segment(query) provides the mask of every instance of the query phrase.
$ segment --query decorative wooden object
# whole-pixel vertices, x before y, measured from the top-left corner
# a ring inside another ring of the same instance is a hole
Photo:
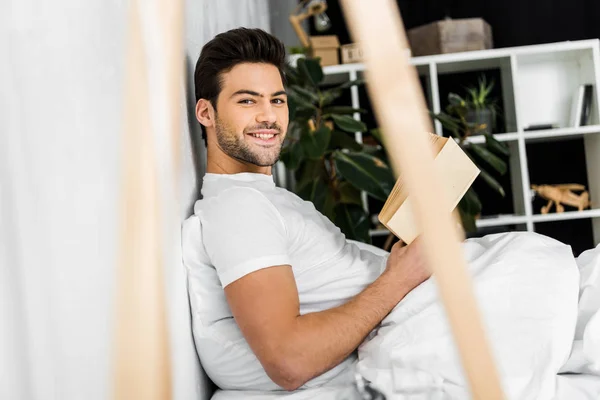
[[[148,70],[142,31],[138,1],[129,2],[128,36],[124,104],[124,109],[121,218],[119,260],[116,276],[116,301],[114,373],[113,398],[117,400],[143,399],[148,400],[166,400],[171,398],[171,371],[166,312],[165,286],[163,277],[162,248],[157,165],[149,105]],[[183,79],[182,27],[183,5],[181,1],[160,0],[156,3],[159,13],[159,24],[153,28],[162,30],[159,46],[161,59],[168,75],[163,82],[165,91],[163,111],[167,113],[166,124],[172,133],[173,153],[177,158],[177,140],[179,120],[178,97]]]
[[[310,5],[306,12],[300,12],[309,0],[302,0],[297,6],[293,13],[289,17],[289,21],[293,28],[301,43],[303,47],[309,48],[311,44],[308,36],[301,26],[302,21],[315,15],[325,12],[327,8],[326,2],[320,2]]]
[[[414,56],[420,56],[489,49],[493,47],[492,33],[490,25],[481,18],[472,18],[470,19],[447,19],[438,21],[411,29],[407,32],[410,45]]]
[[[396,175],[402,171],[411,196],[414,200],[415,221],[420,225],[427,259],[437,282],[473,397],[479,400],[495,400],[504,398],[497,373],[486,338],[473,292],[472,283],[464,262],[457,232],[454,227],[448,193],[444,191],[433,165],[433,152],[424,132],[433,132],[415,68],[409,65],[404,51],[408,45],[402,21],[395,0],[342,0],[346,20],[355,41],[363,46],[369,94],[377,116],[385,133],[384,140]]]
[[[579,211],[583,211],[586,208],[590,207],[589,192],[585,191],[585,186],[578,184],[560,184],[558,185],[532,185],[531,188],[536,194],[548,201],[547,205],[541,208],[541,213],[546,214],[549,212],[553,204],[556,206],[556,212],[559,213],[565,212],[562,204],[578,208]],[[581,191],[580,195],[573,193],[577,191]]]
[[[359,44],[355,43],[349,43],[351,44],[342,45],[340,49],[341,49],[341,56],[343,64],[354,63],[359,63],[363,61],[363,57],[362,50]]]
[[[313,36],[309,37],[303,29],[301,23],[306,19],[319,14],[324,13],[327,9],[327,4],[324,2],[316,2],[309,5],[306,11],[300,12],[307,4],[311,0],[302,0],[295,9],[293,13],[289,16],[289,20],[302,45],[306,48],[310,49],[310,55],[313,57],[320,57],[322,66],[336,65],[339,64],[339,49],[340,45],[337,36],[333,35],[329,35]]]

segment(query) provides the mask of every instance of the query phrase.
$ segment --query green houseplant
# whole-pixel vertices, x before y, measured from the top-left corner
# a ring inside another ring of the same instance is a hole
[[[468,96],[462,97],[454,93],[448,94],[448,105],[444,111],[437,114],[431,113],[457,141],[459,145],[475,163],[481,171],[478,179],[482,180],[501,196],[505,196],[505,190],[496,178],[503,175],[507,172],[507,160],[510,154],[509,150],[506,144],[495,139],[490,125],[495,118],[472,118],[472,112],[479,110],[491,110],[494,116],[496,112],[495,103],[488,97],[494,83],[487,84],[484,78],[480,78],[478,88],[467,88]],[[482,209],[482,205],[479,197],[475,190],[471,187],[461,201],[458,208],[464,228],[468,233],[476,230],[475,222]],[[475,135],[485,135],[485,142],[480,144],[471,142],[468,138]]]
[[[478,85],[474,87],[466,87],[467,95],[462,99],[466,107],[466,113],[465,117],[466,121],[481,127],[480,132],[476,132],[476,134],[485,132],[490,133],[494,133],[496,123],[497,107],[495,99],[491,98],[491,94],[494,84],[493,80],[488,83],[485,75],[481,75],[478,81]],[[456,93],[455,96],[460,97]]]
[[[362,85],[362,80],[350,81],[334,87],[325,88],[323,84],[324,75],[318,58],[300,58],[295,67],[288,65],[286,73],[288,80],[287,88],[290,113],[290,121],[286,142],[282,150],[281,158],[288,170],[292,171],[296,182],[292,189],[302,198],[311,201],[319,211],[337,225],[348,238],[369,243],[370,237],[368,232],[370,227],[369,217],[362,204],[361,191],[365,191],[368,195],[385,202],[395,182],[393,175],[380,146],[370,146],[357,143],[354,138],[355,132],[366,132],[365,124],[351,117],[356,111],[363,114],[364,110],[332,104],[343,95],[344,90],[354,85]]]

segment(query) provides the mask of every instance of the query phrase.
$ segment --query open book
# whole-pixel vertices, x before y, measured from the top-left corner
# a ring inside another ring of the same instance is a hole
[[[441,182],[448,194],[451,208],[447,211],[451,214],[481,171],[478,168],[459,146],[454,139],[442,137],[435,134],[428,134],[435,158],[434,165]],[[393,188],[378,217],[381,223],[400,239],[409,245],[420,233],[419,228],[415,222],[413,216],[408,193],[401,174]]]

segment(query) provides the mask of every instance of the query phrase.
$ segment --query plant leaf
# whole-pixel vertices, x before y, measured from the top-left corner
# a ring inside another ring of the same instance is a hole
[[[493,189],[497,192],[503,197],[505,196],[505,192],[504,189],[500,183],[486,171],[482,169],[481,170],[479,176],[482,179]]]
[[[383,138],[381,130],[379,128],[375,128],[371,130],[370,129],[370,134],[381,144],[383,145]]]
[[[461,130],[461,121],[447,114],[443,113],[436,114],[430,113],[431,116],[436,119],[439,120],[443,127],[451,132],[455,138],[461,138],[460,132]]]
[[[363,146],[347,133],[339,130],[334,130],[331,135],[330,142],[328,148],[329,150],[344,149],[349,149],[355,151],[362,151]]]
[[[342,95],[342,91],[336,88],[332,89],[330,89],[323,91],[320,100],[320,106],[323,108],[327,106]]]
[[[328,190],[328,186],[324,183],[322,179],[315,179],[307,182],[296,191],[296,194],[303,199],[312,202],[318,211],[322,212],[325,204],[326,197]]]
[[[326,192],[325,198],[321,212],[321,213],[333,222],[334,222],[336,217],[335,208],[336,204],[333,192],[332,191],[328,189]]]
[[[322,69],[320,65],[320,58],[300,58],[297,62],[297,67],[299,72],[307,82],[311,84],[314,88],[318,88],[318,84],[323,80],[324,76]]]
[[[448,98],[449,104],[453,106],[465,107],[466,105],[466,103],[464,99],[458,95],[454,93],[449,93]]]
[[[327,118],[325,117],[326,115],[335,114],[344,115],[349,114],[353,114],[357,112],[360,113],[366,113],[367,111],[363,109],[351,107],[352,106],[330,106],[323,109],[324,118]]]
[[[505,174],[507,170],[507,165],[504,161],[484,147],[476,144],[473,144],[467,148],[476,156],[498,172],[501,176]]]
[[[315,103],[319,101],[319,97],[318,94],[312,91],[307,89],[300,86],[295,85],[288,88],[288,93],[291,89],[293,91],[298,95],[302,97],[306,100],[312,103]]]
[[[492,152],[498,155],[509,157],[510,156],[510,152],[508,146],[504,143],[500,142],[494,138],[492,134],[487,134],[485,135],[486,141],[486,147]]]
[[[307,120],[314,117],[316,113],[316,110],[312,108],[301,107],[297,107],[295,110],[294,120],[299,121],[303,123],[307,123]]]
[[[466,212],[460,206],[458,209],[461,220],[462,225],[466,233],[467,232],[472,233],[477,231],[476,223],[474,215]]]
[[[355,79],[357,80],[348,81],[344,82],[344,83],[337,87],[337,89],[341,89],[341,90],[349,88],[356,85],[358,86],[362,85],[366,83],[366,80],[362,79]]]
[[[331,117],[336,125],[341,129],[347,132],[352,132],[350,133],[359,132],[363,132],[367,130],[366,126],[363,122],[355,120],[355,119],[347,115],[340,115],[332,114]]]
[[[482,204],[477,194],[473,188],[469,188],[463,197],[460,201],[460,207],[467,213],[473,215],[477,215],[481,213],[482,209]]]
[[[321,126],[320,128],[314,131],[306,130],[302,132],[300,139],[304,152],[309,158],[316,159],[322,157],[330,141],[331,135],[331,130],[326,126]]]
[[[354,204],[362,206],[361,191],[359,190],[347,181],[343,181],[338,185],[338,189],[340,194],[340,203],[347,204]]]
[[[281,156],[281,160],[285,165],[289,169],[293,171],[297,169],[304,158],[304,152],[301,144],[297,141],[287,146],[282,149]]]
[[[309,182],[319,179],[328,180],[328,174],[323,163],[321,159],[313,160],[309,159],[305,159],[304,161],[295,172],[296,188],[301,188]]]
[[[288,88],[287,92],[289,100],[295,102],[296,104],[295,103],[296,108],[300,108],[301,107],[316,110],[317,108],[313,103],[298,92],[293,88]]]
[[[349,240],[357,240],[366,243],[370,243],[368,215],[361,206],[350,204],[338,204],[335,209],[335,223]]]
[[[336,168],[338,173],[355,187],[366,192],[378,200],[385,201],[395,183],[392,172],[388,166],[380,159],[364,153],[344,153],[340,151],[336,151],[333,156]]]

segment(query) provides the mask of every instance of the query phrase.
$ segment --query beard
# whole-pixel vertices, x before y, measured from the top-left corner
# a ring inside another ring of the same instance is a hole
[[[282,130],[277,123],[270,124],[268,123],[259,124],[255,126],[245,128],[241,135],[235,132],[235,130],[229,127],[216,116],[216,120],[215,129],[218,143],[223,152],[231,157],[243,162],[249,163],[261,167],[268,167],[273,165],[279,160],[282,144],[282,139],[275,145],[264,147],[257,144],[246,141],[247,133],[255,130],[264,129],[275,129],[280,133],[275,137],[280,138],[282,134]]]

